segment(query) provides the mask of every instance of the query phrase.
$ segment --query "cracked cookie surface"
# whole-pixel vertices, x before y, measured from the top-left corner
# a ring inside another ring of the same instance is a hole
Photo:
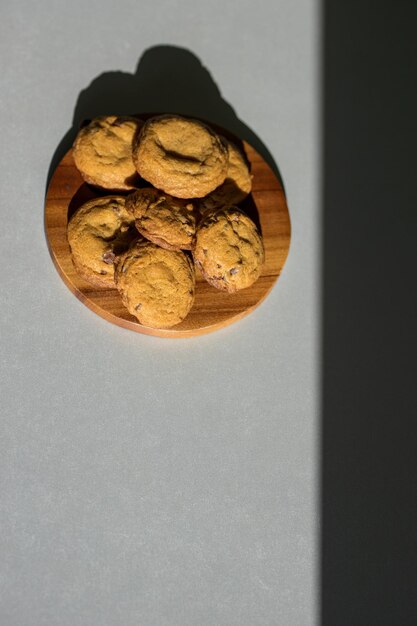
[[[134,189],[138,180],[138,176],[132,158],[132,150],[133,142],[143,122],[133,117],[111,115],[96,118],[80,130],[74,142],[73,151],[74,162],[86,182],[102,188],[117,191],[129,190]]]
[[[191,249],[196,225],[196,212],[192,203],[171,196],[153,188],[145,188],[136,191],[128,196],[126,200],[126,207],[134,216],[137,230],[146,238],[162,247],[170,250]]]
[[[132,244],[128,250],[117,259],[115,278],[116,285],[121,295],[123,303],[131,314],[136,317],[142,325],[154,328],[169,328],[179,323],[186,317],[194,302],[195,280],[194,268],[188,256],[184,252],[167,250],[141,238]]]
[[[204,278],[212,285],[218,289],[232,293],[250,286],[259,278],[264,260],[264,248],[262,239],[253,221],[237,207],[230,207],[210,212],[205,214],[197,229],[193,251],[193,257],[196,265],[200,270]]]
[[[228,150],[220,136],[200,121],[173,115],[163,115],[147,119],[136,139],[133,148],[133,160],[140,175],[155,187],[178,198],[201,198],[223,183],[226,176],[228,160]]]
[[[92,284],[99,287],[115,287],[114,280],[114,261],[117,255],[126,250],[132,241],[137,235],[134,226],[134,217],[125,209],[125,198],[121,196],[107,196],[92,199],[81,206],[70,219],[67,230],[67,235],[75,268],[82,277]]]
[[[225,139],[224,140],[227,144],[229,157],[228,162],[228,166],[225,181],[217,188],[199,201],[199,207],[201,211],[209,210],[226,206],[231,206],[239,203],[250,193],[252,186],[252,179],[247,162],[243,154],[235,144]]]

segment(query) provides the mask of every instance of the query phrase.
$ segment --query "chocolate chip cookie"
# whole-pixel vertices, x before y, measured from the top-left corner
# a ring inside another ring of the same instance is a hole
[[[199,121],[174,115],[164,115],[151,118],[146,121],[137,137],[133,149],[133,160],[140,175],[155,187],[178,198],[202,198],[224,182],[227,173],[228,157],[228,150],[222,139],[211,129]]]
[[[195,276],[193,264],[184,252],[164,249],[147,240],[141,238],[130,246],[129,250],[120,256],[117,261],[115,275],[115,281],[122,298],[123,303],[131,314],[136,317],[142,325],[154,328],[169,328],[179,323],[186,317],[192,306],[194,300]]]
[[[80,130],[74,142],[73,151],[74,162],[86,182],[102,188],[117,191],[134,189],[139,179],[132,158],[132,149],[133,141],[143,123],[136,118],[111,115],[96,118]]]
[[[197,229],[193,251],[193,255],[195,263],[206,280],[218,289],[232,293],[250,286],[259,278],[264,260],[264,248],[262,239],[255,225],[249,217],[239,209],[234,207],[211,211],[205,214]]]
[[[209,210],[226,206],[231,206],[239,203],[250,193],[252,185],[252,177],[249,170],[247,162],[244,156],[236,145],[228,140],[224,139],[227,143],[229,159],[227,172],[225,180],[220,186],[199,201],[199,207],[201,211]]]
[[[175,198],[153,188],[146,188],[135,191],[126,198],[126,207],[134,216],[137,230],[147,239],[169,250],[191,249],[192,241],[195,234],[196,220],[196,212],[191,202]]]
[[[67,235],[75,268],[82,277],[92,284],[98,287],[114,287],[114,261],[117,255],[126,250],[132,241],[137,235],[134,225],[134,217],[125,209],[125,198],[121,196],[107,196],[90,200],[81,206],[74,214],[68,224]]]

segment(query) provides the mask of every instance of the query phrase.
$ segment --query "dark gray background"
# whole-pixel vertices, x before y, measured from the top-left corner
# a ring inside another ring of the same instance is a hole
[[[0,25],[1,87],[0,199],[3,222],[0,250],[2,271],[1,344],[1,590],[0,623],[8,626],[59,625],[261,625],[312,626],[316,616],[318,384],[319,350],[318,202],[319,158],[319,19],[317,2],[284,0],[257,3],[241,0],[199,3],[189,0],[145,2],[29,2],[3,3]],[[109,324],[84,307],[63,284],[49,258],[43,230],[43,208],[46,177],[54,151],[71,125],[78,94],[103,72],[120,70],[131,74],[144,51],[159,44],[179,45],[193,52],[210,72],[222,95],[243,122],[263,141],[278,165],[285,184],[293,229],[290,256],[277,286],[258,310],[233,326],[204,337],[173,341],[137,335]]]
[[[417,4],[411,0],[385,0],[377,4],[372,0],[358,2],[326,0],[323,4],[323,173],[322,297],[321,542],[321,584],[322,626],[414,626],[417,622],[417,500],[417,395],[416,391],[417,317],[416,271],[417,267],[417,188],[416,181],[417,41],[416,36]]]

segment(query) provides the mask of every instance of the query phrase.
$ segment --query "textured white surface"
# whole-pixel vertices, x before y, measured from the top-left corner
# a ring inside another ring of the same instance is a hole
[[[0,29],[2,139],[0,144],[1,262],[1,493],[0,623],[8,626],[259,625],[312,626],[316,616],[318,384],[318,183],[319,177],[318,122],[318,5],[312,0],[274,0],[257,3],[241,0],[200,3],[188,0],[142,2],[16,1],[3,5]],[[293,228],[291,252],[280,281],[262,306],[247,318],[222,331],[189,340],[165,340],[138,335],[110,325],[83,306],[62,283],[49,257],[43,231],[43,206],[46,177],[52,154],[70,125],[78,93],[104,71],[133,72],[142,51],[157,44],[173,44],[191,49],[210,71],[221,92],[239,116],[264,141],[279,166],[286,187]]]

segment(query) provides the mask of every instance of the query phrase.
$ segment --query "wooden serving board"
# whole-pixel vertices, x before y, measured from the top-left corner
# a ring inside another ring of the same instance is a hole
[[[253,187],[251,195],[240,205],[260,227],[265,247],[265,261],[260,278],[250,287],[233,294],[222,292],[209,285],[196,269],[196,293],[194,305],[186,319],[170,329],[156,329],[143,326],[125,308],[116,289],[98,288],[91,285],[79,276],[74,269],[66,234],[68,220],[77,208],[88,199],[111,192],[103,192],[85,184],[74,163],[71,150],[66,154],[57,167],[50,181],[45,204],[45,230],[50,254],[61,277],[70,290],[88,307],[97,314],[112,323],[134,331],[151,335],[174,338],[195,336],[217,330],[242,318],[258,306],[272,289],[280,274],[288,254],[290,239],[290,220],[284,192],[278,179],[264,159],[247,142],[239,142],[243,148],[251,165],[253,177]]]

